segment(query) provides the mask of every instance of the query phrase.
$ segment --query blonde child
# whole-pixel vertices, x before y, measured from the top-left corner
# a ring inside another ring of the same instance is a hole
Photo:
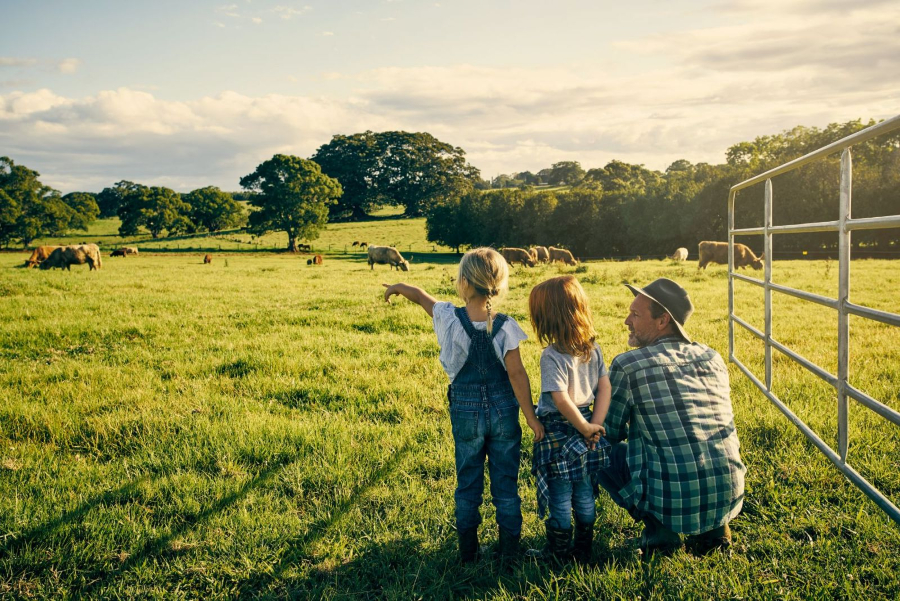
[[[491,248],[476,248],[466,253],[459,264],[457,291],[466,306],[456,308],[451,302],[440,302],[420,288],[402,283],[386,286],[384,297],[388,303],[392,295],[400,295],[420,305],[432,318],[440,349],[440,362],[450,380],[448,395],[456,464],[457,486],[455,493],[456,521],[461,562],[474,562],[478,549],[477,528],[481,522],[480,507],[483,499],[485,458],[488,463],[492,499],[499,528],[499,554],[505,558],[518,554],[522,517],[517,484],[522,433],[517,412],[522,410],[536,440],[543,438],[543,428],[537,418],[532,405],[530,383],[522,362],[518,346],[527,336],[513,318],[494,312],[494,304],[508,288],[508,265],[500,254]]]
[[[592,477],[608,465],[608,443],[599,436],[606,434],[602,426],[610,405],[611,387],[601,351],[595,339],[592,317],[584,290],[575,276],[567,275],[550,279],[534,287],[529,296],[530,317],[539,341],[546,345],[541,356],[541,392],[537,413],[546,433],[542,441],[535,440],[532,469],[536,479],[539,517],[543,519],[549,506],[549,518],[545,521],[547,544],[545,549],[528,554],[549,559],[563,559],[573,551],[578,559],[590,558],[595,516],[595,489]],[[572,542],[572,511],[575,515],[574,544]]]

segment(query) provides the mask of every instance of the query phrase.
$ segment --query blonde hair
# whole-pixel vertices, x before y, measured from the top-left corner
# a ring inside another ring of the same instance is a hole
[[[564,275],[544,281],[533,288],[529,297],[529,308],[531,321],[540,342],[546,345],[553,345],[558,351],[588,360],[593,350],[595,338],[593,321],[586,293],[576,278],[571,275]]]
[[[500,297],[508,288],[508,264],[496,250],[488,247],[480,247],[467,251],[460,261],[457,282],[457,291],[460,297],[467,302],[474,295],[484,296],[487,300],[487,333],[492,333],[492,299]]]

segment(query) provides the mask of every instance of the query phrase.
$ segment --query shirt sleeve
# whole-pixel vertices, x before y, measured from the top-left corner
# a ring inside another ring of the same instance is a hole
[[[556,353],[545,351],[540,358],[541,384],[541,392],[556,392],[569,390],[568,371],[565,365],[560,360],[560,356]]]
[[[597,344],[596,350],[599,362],[599,370],[598,379],[609,375],[608,369],[605,363],[602,351]]]
[[[614,360],[609,370],[609,375],[611,387],[611,404],[604,424],[606,431],[606,438],[611,442],[620,442],[628,437],[628,428],[633,402],[627,374],[620,368]]]
[[[506,369],[505,357],[508,352],[517,348],[522,341],[527,340],[528,337],[516,321],[512,318],[508,317],[501,330],[493,339],[494,348],[504,367]]]
[[[455,319],[455,306],[449,302],[437,302],[433,307],[433,327],[438,340],[439,347],[444,348],[449,341],[453,322]]]

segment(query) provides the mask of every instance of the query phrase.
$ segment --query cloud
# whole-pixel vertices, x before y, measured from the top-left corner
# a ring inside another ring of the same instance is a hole
[[[312,7],[308,6],[298,7],[300,8],[280,5],[273,8],[272,11],[282,19],[288,20],[296,16],[300,16],[312,10]]]
[[[28,67],[36,65],[38,63],[37,59],[31,58],[2,57],[1,57],[0,58],[0,68],[5,67]]]
[[[334,36],[334,32],[328,31],[323,31],[321,34],[322,36],[327,37]]]
[[[73,58],[66,58],[58,63],[57,67],[59,72],[69,74],[76,72],[82,63],[81,59]]]
[[[262,18],[256,17],[252,17],[251,20],[254,24],[260,24],[263,22]]]
[[[220,28],[225,28],[226,26],[225,24],[219,21],[215,21],[214,20],[213,25]]]

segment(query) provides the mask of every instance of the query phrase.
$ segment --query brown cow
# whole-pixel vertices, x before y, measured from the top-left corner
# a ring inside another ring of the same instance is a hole
[[[529,267],[533,267],[536,262],[535,258],[526,250],[519,248],[501,248],[500,253],[511,267],[514,263],[520,263],[525,266]]]
[[[102,261],[98,246],[94,244],[84,244],[80,245],[72,245],[56,248],[47,259],[40,264],[41,269],[59,268],[69,270],[72,264],[89,264],[89,270],[99,270],[102,266]]]
[[[359,241],[354,241],[351,246],[354,247],[359,246]]]
[[[679,247],[671,256],[667,257],[672,260],[681,262],[682,261],[686,261],[688,257],[688,250],[683,247]]]
[[[132,254],[136,255],[140,253],[137,247],[124,247],[126,254]]]
[[[313,264],[318,265],[322,265],[323,263],[323,256],[320,254],[318,254],[314,256],[312,260]]]
[[[40,246],[34,249],[33,253],[25,263],[26,268],[31,268],[46,260],[55,249],[63,247],[59,246],[54,246],[48,245],[46,246]]]
[[[709,263],[728,264],[728,242],[703,241],[698,244],[699,256],[699,260],[698,269],[705,269]],[[751,267],[756,270],[762,269],[764,256],[756,257],[751,249],[745,245],[740,243],[734,243],[734,268]]]
[[[206,254],[204,257],[203,262],[205,264],[211,264],[212,260],[212,256],[210,254]]]
[[[536,246],[535,249],[537,256],[537,261],[544,263],[549,263],[550,259],[549,254],[547,247],[541,246]]]
[[[126,257],[128,253],[126,248],[117,249],[111,252],[110,257]]]
[[[374,264],[389,264],[392,270],[395,266],[398,270],[409,271],[409,262],[403,258],[397,249],[393,247],[377,246],[368,246],[367,252],[368,254],[368,262],[370,269],[374,270]]]
[[[576,265],[577,262],[570,251],[566,249],[557,248],[551,246],[549,249],[549,261],[552,263],[558,261],[562,262],[567,265]]]

